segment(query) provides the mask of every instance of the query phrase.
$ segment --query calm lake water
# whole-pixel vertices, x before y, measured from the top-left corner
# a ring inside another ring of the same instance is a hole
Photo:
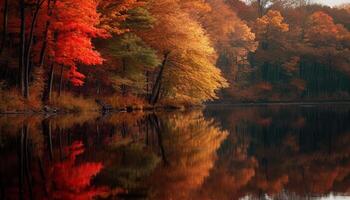
[[[106,199],[204,200],[267,199],[330,199],[335,198],[344,199],[350,195],[350,105],[295,106],[211,107],[201,110],[149,113],[119,113],[102,116],[96,113],[90,113],[83,115],[45,116],[36,115],[23,117],[14,115],[0,116],[0,199],[48,199],[71,200]]]

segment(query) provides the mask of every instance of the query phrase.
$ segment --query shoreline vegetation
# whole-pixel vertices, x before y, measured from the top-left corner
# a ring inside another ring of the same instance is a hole
[[[114,98],[111,97],[107,98],[99,98],[101,99],[81,96],[76,96],[70,93],[65,93],[56,98],[48,104],[42,104],[39,100],[39,103],[34,101],[28,101],[13,93],[3,93],[0,98],[0,115],[3,114],[78,114],[92,112],[110,113],[117,112],[151,111],[168,110],[183,110],[188,108],[203,107],[205,104],[169,104],[165,103],[153,105],[139,99],[134,98],[134,100],[130,102],[131,97],[127,98],[118,97]]]
[[[9,105],[0,104],[0,115],[9,115],[13,114],[15,115],[38,114],[81,114],[94,112],[98,112],[104,114],[110,113],[135,112],[171,111],[178,110],[188,110],[198,108],[205,108],[235,106],[243,107],[258,106],[266,106],[283,105],[287,106],[294,105],[306,106],[327,105],[350,105],[350,99],[334,99],[302,100],[258,101],[244,101],[240,102],[219,100],[220,101],[206,103],[202,104],[192,105],[159,104],[158,105],[142,104],[126,104],[122,105],[110,104],[110,101],[101,99],[95,99],[79,96],[75,97],[70,94],[60,98],[48,105],[34,105],[29,102],[13,99],[10,106],[16,106],[17,108],[13,107],[6,110],[3,108]]]

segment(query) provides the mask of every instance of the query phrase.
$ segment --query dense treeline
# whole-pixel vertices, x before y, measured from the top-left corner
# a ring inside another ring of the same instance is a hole
[[[21,0],[17,1],[1,0],[1,41],[0,48],[1,110],[25,110],[29,108],[39,108],[43,105],[51,105],[68,109],[95,108],[95,99],[116,107],[158,105],[199,104],[206,101],[216,99],[218,91],[232,83],[223,96],[243,100],[290,99],[316,97],[347,97],[349,90],[349,46],[350,42],[348,6],[333,8],[311,5],[303,1],[276,0],[272,1],[253,1],[247,4],[237,0],[164,0],[160,1],[138,0],[122,0],[118,1],[106,0]]]
[[[349,59],[350,55],[349,46],[350,38],[349,25],[350,14],[349,5],[343,5],[334,8],[310,3],[306,0],[297,1],[291,0],[252,0],[248,6],[240,1],[232,0],[228,3],[241,19],[245,20],[254,33],[258,44],[257,48],[246,57],[235,60],[225,56],[220,65],[232,71],[228,78],[233,86],[225,93],[230,99],[234,97],[241,100],[278,100],[303,100],[320,99],[325,100],[348,99],[350,90],[349,68],[350,64]]]

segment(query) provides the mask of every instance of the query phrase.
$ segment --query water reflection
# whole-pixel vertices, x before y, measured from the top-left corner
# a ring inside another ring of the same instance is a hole
[[[164,166],[159,166],[149,179],[147,184],[151,184],[152,199],[190,199],[192,193],[201,187],[206,177],[208,177],[210,171],[213,167],[216,159],[216,152],[222,141],[226,138],[227,134],[226,132],[219,129],[212,120],[205,120],[202,116],[200,112],[192,112],[181,116],[173,115],[164,117],[160,124],[163,134],[162,136],[164,153],[162,153]]]
[[[266,107],[222,109],[215,109],[208,112],[208,116],[216,116],[224,128],[231,130],[228,138],[219,150],[219,159],[211,175],[206,181],[200,192],[204,199],[239,199],[247,196],[251,199],[263,199],[267,196],[279,199],[299,199],[324,196],[334,193],[340,195],[350,195],[350,150],[349,146],[350,138],[350,109],[346,106],[331,106],[313,107],[282,106],[278,107]]]
[[[95,112],[85,115],[43,116],[0,116],[0,154],[1,158],[0,173],[1,199],[83,199],[154,199],[158,200],[175,199],[264,199],[268,198],[283,199],[299,199],[335,195],[350,195],[350,106],[325,106],[319,107],[275,106],[271,107],[209,108],[204,112],[200,110],[177,112],[145,113],[120,113],[101,116]]]

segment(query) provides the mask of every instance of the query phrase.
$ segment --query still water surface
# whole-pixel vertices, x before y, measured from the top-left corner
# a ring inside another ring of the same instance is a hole
[[[119,113],[102,116],[96,113],[80,115],[50,116],[0,116],[0,199],[48,199],[71,200],[106,199],[203,200],[268,199],[344,199],[350,196],[350,105],[294,106],[228,107],[211,107],[201,110],[149,113]]]

